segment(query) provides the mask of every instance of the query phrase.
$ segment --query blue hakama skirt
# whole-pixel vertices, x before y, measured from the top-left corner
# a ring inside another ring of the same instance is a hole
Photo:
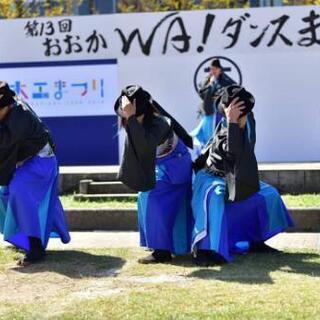
[[[4,236],[4,240],[23,250],[29,251],[30,250],[28,237],[35,237],[40,239],[44,248],[46,248],[50,237],[59,237],[63,243],[68,243],[70,238],[64,212],[58,196],[58,167],[56,157],[50,157],[44,158],[35,156],[16,169],[16,171],[8,186],[0,186],[0,231]]]
[[[196,175],[193,187],[193,191],[192,208],[195,221],[192,237],[192,245],[193,249],[212,250],[219,254],[228,262],[232,261],[232,253],[246,253],[249,248],[249,243],[255,241],[265,241],[292,226],[293,222],[277,190],[273,187],[263,182],[260,182],[260,191],[245,200],[236,202],[225,202],[225,181],[222,177],[212,176],[201,169]]]
[[[156,168],[156,184],[155,188],[147,192],[140,192],[138,196],[138,219],[140,235],[140,242],[141,246],[153,249],[160,249],[169,251],[174,254],[185,254],[191,252],[191,236],[193,224],[191,205],[191,191],[192,171],[191,158],[188,149],[180,140],[177,146],[169,155],[157,159]]]
[[[212,136],[218,123],[222,120],[222,115],[218,112],[214,113],[216,114],[210,115],[202,115],[201,118],[200,122],[198,125],[190,134],[195,140],[195,146],[199,145],[200,149],[202,149],[207,143]]]

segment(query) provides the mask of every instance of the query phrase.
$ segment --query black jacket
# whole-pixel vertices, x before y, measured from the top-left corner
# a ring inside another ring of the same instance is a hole
[[[225,87],[234,84],[236,82],[224,73],[222,73],[218,79],[217,79],[212,83],[209,82],[209,76],[202,85],[199,91],[199,94],[202,100],[202,102],[200,106],[200,112],[203,114],[207,115],[211,115],[215,113],[217,111],[216,108],[213,98],[217,91]]]
[[[260,190],[258,169],[257,162],[254,152],[255,140],[255,122],[252,112],[248,116],[250,131],[246,128],[241,130],[238,125],[233,123],[226,125],[225,119],[220,122],[216,130],[214,135],[207,145],[202,156],[199,157],[196,161],[198,168],[204,167],[207,172],[225,177],[226,181],[226,200],[231,201],[240,201],[249,197]]]
[[[19,104],[15,104],[5,119],[0,122],[0,185],[8,185],[16,169],[17,163],[35,155],[47,144],[50,139],[50,136],[48,131],[44,125],[36,115],[25,105]]]
[[[150,119],[142,124],[138,122],[135,116],[130,117],[125,128],[127,134],[126,135],[123,155],[118,176],[119,180],[132,189],[136,191],[147,191],[153,189],[155,186],[156,180],[155,176],[156,154],[157,146],[162,143],[171,136],[172,136],[173,132],[170,119],[166,117],[158,115],[152,115]]]

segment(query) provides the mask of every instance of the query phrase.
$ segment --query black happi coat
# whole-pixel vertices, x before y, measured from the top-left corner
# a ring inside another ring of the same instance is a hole
[[[132,189],[136,191],[147,191],[154,188],[156,181],[155,173],[156,157],[156,152],[157,146],[163,143],[167,139],[172,136],[173,132],[170,120],[166,117],[158,115],[152,115],[149,119],[145,120],[143,124],[140,124],[135,116],[130,117],[125,128],[127,134],[126,135],[123,156],[118,176],[119,180]]]
[[[214,114],[217,110],[214,102],[213,97],[217,92],[219,90],[230,85],[235,84],[235,81],[228,76],[224,73],[222,73],[213,83],[209,83],[209,76],[202,85],[199,91],[200,96],[203,101],[200,107],[200,111],[201,113],[206,115],[210,115]]]
[[[17,162],[23,161],[37,154],[51,139],[48,131],[44,125],[36,115],[26,105],[20,104],[15,104],[4,120],[0,121],[0,185],[8,185],[16,169]]]
[[[226,124],[225,118],[220,122],[213,137],[208,143],[203,155],[197,159],[198,165],[202,162],[207,172],[225,177],[226,181],[226,200],[231,201],[240,201],[249,197],[260,190],[258,169],[257,162],[254,152],[255,142],[255,121],[252,113],[249,113],[247,120],[249,123],[249,128],[240,129],[238,125],[234,123]]]

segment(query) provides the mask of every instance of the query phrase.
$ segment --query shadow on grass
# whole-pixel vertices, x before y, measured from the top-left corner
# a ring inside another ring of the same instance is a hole
[[[76,279],[87,277],[91,277],[95,278],[115,276],[117,275],[117,271],[122,268],[126,261],[121,258],[108,255],[99,255],[81,251],[69,250],[63,251],[48,251],[48,255],[44,262],[26,267],[17,267],[13,269],[18,272],[32,274],[32,273],[51,272],[57,273]]]
[[[280,271],[286,273],[305,275],[313,277],[320,277],[320,256],[315,253],[309,253],[294,252],[290,253],[266,254],[253,254],[242,256],[237,256],[234,262],[229,264],[225,264],[218,267],[210,268],[202,268],[192,272],[187,277],[211,280],[217,280],[250,284],[273,283],[271,275],[272,272]]]

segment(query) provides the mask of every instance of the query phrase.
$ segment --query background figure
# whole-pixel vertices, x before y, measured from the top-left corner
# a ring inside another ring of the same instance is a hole
[[[201,86],[199,90],[199,95],[202,100],[199,111],[200,117],[200,122],[196,128],[191,132],[191,136],[195,137],[195,145],[197,145],[200,150],[204,147],[211,137],[217,125],[220,121],[222,117],[221,113],[217,109],[216,105],[214,101],[214,97],[220,89],[230,85],[235,84],[235,81],[225,74],[222,67],[219,59],[213,59],[211,63],[210,71],[208,76],[205,80]]]
[[[195,226],[193,232],[193,247],[196,251],[196,262],[201,265],[208,265],[216,263],[232,261],[232,253],[252,251],[263,252],[272,252],[277,251],[263,242],[293,225],[291,218],[277,190],[273,187],[259,181],[257,161],[254,154],[255,138],[255,123],[252,111],[255,102],[252,95],[243,88],[233,85],[223,89],[221,95],[217,101],[218,108],[226,115],[220,122],[212,138],[204,150],[202,155],[195,161],[195,167],[198,171],[194,180],[192,207],[195,220]]]
[[[140,263],[153,263],[170,261],[173,254],[184,254],[190,252],[191,248],[192,213],[190,204],[191,198],[191,179],[192,173],[191,158],[186,145],[192,148],[192,140],[178,122],[162,109],[160,105],[153,101],[149,93],[138,86],[129,86],[123,90],[115,105],[115,111],[121,117],[123,125],[126,131],[125,147],[119,173],[119,179],[133,190],[139,191],[138,202],[138,217],[141,245],[154,250],[151,255],[139,260]]]
[[[18,263],[24,265],[41,261],[45,256],[45,250],[50,236],[59,236],[63,243],[68,243],[70,239],[63,209],[57,194],[58,182],[58,167],[56,158],[54,154],[54,146],[50,134],[41,121],[28,105],[24,102],[19,100],[10,89],[7,83],[0,82],[0,232],[4,234],[4,239],[27,252],[23,260]]]

